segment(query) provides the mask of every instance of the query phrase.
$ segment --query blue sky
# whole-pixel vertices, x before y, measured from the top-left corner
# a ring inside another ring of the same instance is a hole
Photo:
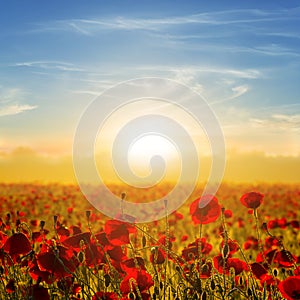
[[[223,127],[228,149],[243,151],[258,151],[274,155],[299,155],[300,144],[300,1],[104,1],[6,1],[2,1],[0,15],[0,152],[8,152],[19,146],[29,147],[38,152],[49,154],[71,153],[73,135],[79,118],[86,105],[103,90],[125,80],[146,76],[157,76],[178,80],[201,93],[214,110]]]

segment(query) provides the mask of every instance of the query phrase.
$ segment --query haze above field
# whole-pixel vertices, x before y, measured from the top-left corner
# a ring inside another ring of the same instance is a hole
[[[71,158],[73,137],[80,117],[87,105],[102,92],[122,81],[140,77],[160,77],[174,79],[190,87],[202,95],[214,111],[223,129],[228,156],[225,180],[240,181],[278,181],[299,182],[300,164],[300,10],[299,1],[228,1],[224,2],[174,1],[114,1],[64,2],[10,1],[2,5],[0,13],[0,181],[50,181],[73,182],[74,178]],[[171,159],[176,149],[162,142],[160,149],[150,148],[154,140],[135,145],[132,162],[138,165],[142,162],[141,152],[149,151],[148,156],[159,150]],[[209,169],[209,145],[193,125],[189,123],[190,133],[197,140],[199,153],[202,158],[203,180]],[[108,150],[104,142],[98,151],[100,156]],[[123,113],[114,126],[125,121],[127,115]],[[106,165],[108,178],[113,175]],[[106,137],[108,141],[112,131],[108,131]],[[188,119],[184,117],[178,120],[183,123]],[[140,172],[148,171],[141,167]]]

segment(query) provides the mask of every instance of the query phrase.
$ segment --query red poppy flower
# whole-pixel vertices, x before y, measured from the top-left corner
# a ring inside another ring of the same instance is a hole
[[[284,249],[282,250],[277,252],[273,261],[278,263],[280,267],[284,267],[288,268],[289,267],[293,267],[296,262],[296,257],[295,257],[288,251]]]
[[[144,259],[141,257],[137,256],[134,258],[130,258],[125,260],[121,262],[121,266],[125,273],[126,271],[126,273],[130,272],[132,268],[137,268],[137,267],[141,269],[146,270],[145,263]]]
[[[106,262],[106,261],[103,249],[92,243],[90,243],[85,249],[85,264],[88,266],[93,266],[102,264]]]
[[[261,204],[264,197],[264,195],[260,193],[256,192],[251,192],[244,194],[240,199],[241,203],[246,207],[251,209],[255,209],[259,207]]]
[[[121,246],[115,246],[111,249],[107,250],[107,252],[111,259],[117,262],[120,262],[127,258],[125,254],[124,254],[122,249]]]
[[[50,300],[50,297],[48,291],[45,287],[38,285],[40,284],[36,284],[32,286],[30,290],[29,296],[31,296],[31,299],[38,300]]]
[[[56,279],[60,279],[64,277],[71,276],[71,273],[75,271],[76,267],[78,266],[78,262],[73,255],[72,251],[62,246],[57,246],[57,249],[49,249],[49,251],[41,253],[37,255],[37,262],[39,267],[41,271],[47,271],[54,275],[55,275]]]
[[[239,247],[239,246],[236,240],[234,240],[228,239],[227,243],[229,247],[229,252],[230,256],[236,252],[238,251]],[[221,248],[225,247],[224,246],[224,239],[221,244]]]
[[[52,284],[54,282],[54,278],[49,271],[41,271],[37,263],[37,261],[35,257],[33,260],[29,261],[28,268],[29,266],[29,273],[32,278],[37,281],[44,281],[48,284]]]
[[[132,291],[136,291],[136,287],[138,287],[139,291],[142,292],[147,290],[152,286],[154,285],[151,275],[144,270],[138,270],[134,267],[123,280],[120,285],[120,289],[123,295],[130,293]]]
[[[105,232],[110,243],[114,245],[122,245],[130,243],[129,235],[130,233],[134,233],[136,232],[136,228],[132,225],[118,220],[108,220],[105,224]]]
[[[257,279],[260,279],[269,272],[267,270],[262,264],[258,263],[254,262],[256,263],[252,263],[250,266],[253,273]]]
[[[8,238],[6,234],[4,234],[1,230],[0,232],[0,248],[4,245],[7,239]]]
[[[156,264],[163,264],[165,261],[166,255],[165,251],[164,251],[161,249],[156,247],[155,246],[153,250],[151,250],[150,261],[151,263]]]
[[[25,234],[21,233],[16,233],[7,239],[3,247],[4,251],[8,252],[15,262],[16,257],[22,254],[25,255],[29,253],[32,249],[30,242]]]
[[[80,249],[80,242],[83,241],[84,241],[85,244],[89,243],[91,234],[90,232],[85,232],[83,233],[79,233],[74,235],[67,238],[63,241],[63,245],[70,247],[72,247],[75,249]]]
[[[205,195],[200,198],[196,199],[190,206],[190,214],[192,215],[192,219],[195,224],[207,224],[213,222],[218,219],[221,213],[221,207],[218,202],[217,198],[211,195]],[[208,203],[203,207],[199,207],[204,203]]]
[[[16,288],[15,280],[14,279],[10,279],[8,283],[6,284],[5,288],[7,293],[11,293],[15,292]]]
[[[99,291],[101,292],[97,292],[92,298],[92,300],[97,300],[101,299],[110,300],[117,300],[119,299],[118,294],[117,294],[113,292],[105,292]]]
[[[290,227],[291,226],[295,229],[300,229],[300,222],[296,220],[292,220],[290,223]]]
[[[223,255],[219,255],[215,257],[214,256],[213,260],[215,268],[217,269],[219,273],[222,273],[229,274],[230,267],[231,269],[232,267],[235,271],[235,275],[239,275],[241,272],[249,270],[247,264],[243,261],[237,258],[227,258],[225,264],[225,273],[224,270],[224,260],[222,256]]]
[[[187,261],[193,260],[196,258],[198,258],[200,249],[202,254],[206,255],[210,253],[212,249],[213,248],[211,244],[207,243],[205,238],[199,238],[195,240],[195,241],[191,243],[186,247],[182,250],[182,257]]]
[[[224,211],[224,214],[225,218],[231,218],[233,215],[232,211],[228,209]]]

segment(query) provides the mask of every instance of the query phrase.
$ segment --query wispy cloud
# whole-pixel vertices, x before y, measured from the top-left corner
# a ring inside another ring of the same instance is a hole
[[[19,67],[24,67],[37,68],[51,70],[70,71],[75,72],[79,72],[84,71],[84,69],[76,67],[74,64],[64,62],[54,61],[30,61],[26,62],[20,62],[13,64],[12,65],[12,66]]]
[[[20,104],[19,103],[24,101],[28,93],[22,89],[14,87],[6,88],[0,86],[0,117],[5,116],[11,115],[15,115],[21,113],[25,111],[36,109],[37,107],[36,105]]]
[[[39,28],[34,31],[55,31],[59,30],[76,32],[85,35],[91,35],[100,30],[136,30],[159,31],[172,26],[195,25],[195,24],[210,25],[220,25],[243,24],[265,22],[269,22],[289,19],[298,17],[297,11],[292,14],[287,10],[277,10],[271,11],[255,9],[235,9],[201,13],[183,16],[174,16],[162,18],[133,18],[116,16],[109,18],[93,18],[72,19],[62,20],[41,24],[39,24]]]
[[[2,107],[0,107],[0,117],[5,116],[14,115],[19,114],[25,111],[32,110],[37,108],[37,106],[27,105],[22,105],[17,104],[13,105],[10,105]]]
[[[300,133],[300,114],[295,114],[291,115],[285,114],[274,114],[269,118],[253,118],[250,120],[252,124],[254,127],[265,128],[280,130],[288,130],[299,131]]]
[[[218,100],[210,102],[210,105],[217,104],[232,100],[239,97],[248,92],[249,88],[249,86],[245,85],[239,85],[241,86],[236,86],[230,89],[233,93],[232,95],[223,99]]]

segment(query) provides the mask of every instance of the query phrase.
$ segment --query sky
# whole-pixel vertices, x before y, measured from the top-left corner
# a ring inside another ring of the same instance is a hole
[[[72,176],[71,156],[74,134],[81,115],[89,103],[103,91],[123,81],[143,77],[161,77],[175,80],[186,85],[202,95],[216,115],[224,133],[228,157],[227,180],[237,180],[239,174],[243,180],[276,180],[297,181],[299,172],[300,134],[300,1],[101,1],[12,1],[1,2],[0,24],[0,179],[5,181],[16,180],[69,180]],[[235,167],[240,164],[254,168],[251,172]],[[279,170],[285,170],[284,174],[278,175]],[[261,170],[264,165],[268,170]]]

